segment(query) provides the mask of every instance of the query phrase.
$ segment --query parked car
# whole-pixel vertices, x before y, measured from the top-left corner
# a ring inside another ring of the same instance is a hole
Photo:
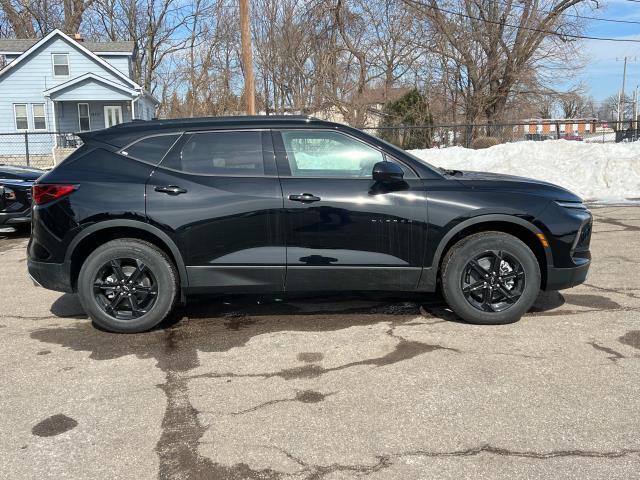
[[[31,220],[31,188],[34,181],[45,172],[42,170],[26,167],[20,167],[4,165],[0,164],[0,227],[13,226],[24,224],[28,224]]]
[[[583,137],[575,134],[567,134],[561,136],[560,139],[562,139],[570,141],[583,141]]]
[[[554,138],[548,135],[544,135],[539,133],[529,133],[524,135],[524,140],[527,141],[542,141],[551,140]]]
[[[165,318],[176,302],[184,302],[189,294],[240,292],[399,291],[432,292],[440,289],[451,309],[466,321],[483,324],[501,324],[518,320],[532,305],[540,289],[568,288],[584,281],[590,264],[591,215],[579,197],[560,187],[531,179],[487,173],[450,171],[431,166],[391,144],[350,127],[306,117],[265,116],[149,121],[81,134],[84,145],[35,184],[32,234],[28,249],[28,269],[34,281],[49,289],[77,293],[85,310],[98,326],[116,332],[138,332],[152,328]]]

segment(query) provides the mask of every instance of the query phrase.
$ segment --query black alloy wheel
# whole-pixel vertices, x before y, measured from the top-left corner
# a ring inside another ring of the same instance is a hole
[[[539,293],[542,278],[540,265],[536,256],[528,245],[518,238],[503,232],[489,231],[469,235],[452,246],[443,259],[441,274],[441,284],[443,296],[450,307],[461,319],[472,323],[490,325],[506,324],[519,320],[532,306]]]
[[[526,279],[524,269],[518,260],[506,252],[499,250],[492,250],[481,253],[467,263],[463,271],[461,279],[461,286],[465,299],[476,309],[486,312],[502,312],[512,307],[521,297],[525,287]]]
[[[129,258],[117,258],[107,262],[97,272],[93,285],[93,289],[96,302],[106,314],[119,320],[135,319],[149,312],[155,303],[158,295],[158,283],[152,270],[139,259]]]
[[[77,283],[78,296],[83,307],[95,324],[101,328],[112,332],[125,333],[137,333],[153,328],[165,319],[173,307],[180,287],[178,273],[174,264],[167,254],[155,245],[142,240],[126,238],[107,242],[90,253],[81,267]]]

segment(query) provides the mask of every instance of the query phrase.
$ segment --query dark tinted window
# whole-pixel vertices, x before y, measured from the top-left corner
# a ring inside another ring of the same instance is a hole
[[[233,132],[211,132],[191,134],[183,146],[178,158],[173,159],[165,165],[188,173],[211,175],[264,175],[265,171],[263,157],[261,132],[253,131],[237,131]]]
[[[122,153],[128,156],[152,163],[156,163],[160,162],[169,149],[175,142],[179,135],[162,135],[145,138],[137,142],[123,150]]]

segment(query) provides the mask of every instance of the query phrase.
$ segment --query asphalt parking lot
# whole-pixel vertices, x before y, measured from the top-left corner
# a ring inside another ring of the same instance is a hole
[[[268,297],[200,300],[177,311],[173,322],[148,334],[116,335],[96,330],[86,318],[75,296],[34,288],[26,276],[25,234],[0,234],[0,478],[35,478],[308,479],[577,478],[638,478],[640,462],[640,207],[594,208],[596,219],[592,247],[594,262],[587,284],[567,291],[542,294],[532,311],[517,324],[494,327],[458,323],[436,296],[387,297],[356,295],[284,300]]]

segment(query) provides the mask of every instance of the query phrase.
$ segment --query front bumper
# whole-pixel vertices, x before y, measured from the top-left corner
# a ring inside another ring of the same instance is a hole
[[[51,290],[69,293],[73,293],[73,290],[70,279],[70,269],[67,263],[58,264],[56,263],[38,262],[30,259],[27,261],[28,271],[31,279],[38,285]]]
[[[31,222],[31,213],[30,209],[22,212],[13,212],[9,213],[5,212],[0,212],[0,225],[4,225],[9,226],[14,225],[27,224]]]
[[[586,280],[591,261],[586,258],[576,258],[575,261],[577,265],[573,267],[565,268],[560,268],[548,266],[547,271],[547,278],[545,290],[560,290],[570,288],[580,284]]]

